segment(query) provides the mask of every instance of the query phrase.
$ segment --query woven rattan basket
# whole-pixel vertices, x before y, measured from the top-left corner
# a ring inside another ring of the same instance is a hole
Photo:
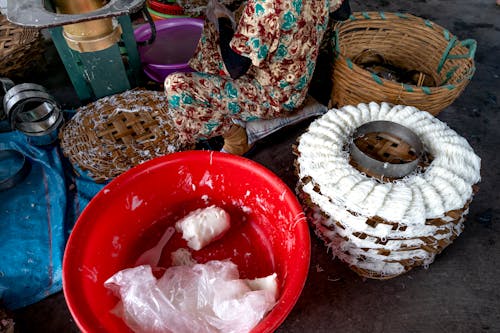
[[[153,158],[191,148],[180,143],[172,120],[169,115],[164,96],[162,92],[135,89],[119,94],[102,98],[78,109],[70,121],[65,124],[59,135],[62,150],[76,168],[86,172],[88,176],[97,182],[105,182],[121,174],[134,166]]]
[[[26,28],[10,23],[4,15],[0,14],[0,76],[15,77],[24,75],[35,63],[43,58],[43,43],[39,30],[30,28]]]
[[[330,106],[337,107],[372,102],[389,102],[395,104],[411,105],[435,115],[452,103],[462,92],[471,79],[475,71],[474,60],[476,42],[471,39],[460,41],[447,30],[432,22],[409,14],[374,12],[359,12],[353,14],[350,19],[335,26],[335,56],[332,75],[333,84]],[[359,64],[360,59],[369,60],[380,56],[386,64],[414,73],[418,73],[419,77],[412,82],[400,82],[382,77]],[[432,81],[432,86],[424,86],[421,82]]]

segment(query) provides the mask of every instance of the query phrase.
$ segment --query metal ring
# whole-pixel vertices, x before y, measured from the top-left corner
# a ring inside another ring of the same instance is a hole
[[[54,112],[54,110],[58,108],[55,104],[48,101],[44,101],[34,108],[27,110],[23,109],[23,111],[18,113],[16,119],[20,122],[35,122],[44,120]],[[30,102],[29,100],[25,102]]]
[[[401,178],[413,172],[417,167],[423,154],[424,147],[419,137],[412,131],[408,128],[395,122],[387,121],[372,121],[364,124],[356,129],[353,135],[353,139],[350,145],[350,155],[360,166],[378,175],[382,175],[389,178]],[[380,161],[369,156],[360,150],[354,142],[354,140],[366,134],[380,132],[388,133],[397,137],[409,144],[415,151],[416,159],[407,163],[396,164]]]
[[[16,85],[8,90],[5,94],[6,98],[10,98],[16,94],[23,91],[39,91],[48,92],[45,87],[42,86],[37,84],[31,83],[24,83]]]
[[[12,158],[18,158],[21,162],[16,171],[14,168],[14,172],[5,176],[4,178],[0,178],[0,191],[7,190],[15,186],[19,183],[24,180],[29,173],[31,169],[31,164],[26,158],[23,154],[15,150],[8,149],[6,150],[0,150],[0,164],[5,162]]]
[[[39,136],[49,133],[62,122],[62,115],[57,108],[53,110],[55,111],[51,113],[49,117],[45,119],[40,121],[30,122],[18,122],[15,124],[15,128],[28,135]]]
[[[13,81],[7,78],[0,78],[0,101],[2,101],[7,91],[11,89],[14,85]],[[6,117],[6,113],[3,107],[3,101],[0,106],[0,120],[2,120]]]
[[[19,118],[29,119],[30,118],[29,114],[21,118],[20,115],[26,113],[31,114],[32,108],[27,110],[26,105],[32,103],[36,103],[40,104],[46,102],[53,105],[52,112],[44,115],[43,117],[38,120],[39,121],[43,120],[49,117],[54,110],[59,110],[59,108],[54,101],[48,100],[44,97],[35,97],[24,99],[17,100],[17,95],[11,99],[15,101],[14,105],[9,111],[8,115],[10,124],[12,129],[16,128],[16,124],[20,122],[24,122]],[[33,113],[31,116],[35,116]],[[42,92],[38,94],[43,94]]]
[[[3,98],[3,106],[6,113],[7,113],[7,106],[6,104],[8,100],[17,94],[24,91],[36,91],[49,93],[48,92],[43,86],[37,84],[29,83],[24,83],[22,84],[16,85],[11,88],[7,91],[6,92]]]
[[[39,91],[24,91],[19,93],[8,98],[4,97],[4,107],[6,114],[9,119],[11,123],[16,120],[12,115],[13,111],[16,107],[18,103],[27,101],[28,100],[43,102],[46,101],[50,102],[55,103],[55,102],[52,96],[45,92]]]

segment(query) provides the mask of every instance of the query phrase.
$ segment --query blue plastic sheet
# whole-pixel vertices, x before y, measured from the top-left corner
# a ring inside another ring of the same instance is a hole
[[[63,157],[56,145],[40,147],[31,145],[23,134],[16,132],[0,133],[0,149],[13,149],[23,153],[32,165],[31,171],[25,179],[14,187],[0,193],[0,298],[7,308],[15,309],[34,303],[62,289],[62,260],[66,241],[77,217],[90,200],[102,187],[84,176],[74,177],[69,164]]]

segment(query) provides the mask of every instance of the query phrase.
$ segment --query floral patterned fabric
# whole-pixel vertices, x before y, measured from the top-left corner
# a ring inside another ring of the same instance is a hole
[[[220,54],[218,33],[210,22],[205,23],[204,31],[190,65],[197,72],[191,73],[174,73],[165,79],[165,90],[170,108],[175,109],[174,118],[184,140],[189,141],[221,135],[234,119],[245,121],[274,118],[287,115],[301,105],[307,93],[307,89],[313,74],[321,41],[327,27],[329,12],[335,10],[341,4],[341,0],[316,0],[312,1],[292,0],[249,0],[244,8],[230,46],[236,52],[251,59],[252,65],[245,75],[235,80],[230,77]]]

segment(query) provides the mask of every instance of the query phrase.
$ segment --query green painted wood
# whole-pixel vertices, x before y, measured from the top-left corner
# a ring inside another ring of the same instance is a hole
[[[126,54],[128,58],[128,66],[127,70],[130,81],[132,86],[140,85],[144,82],[141,82],[141,75],[142,71],[141,62],[136,41],[134,36],[134,32],[130,17],[125,15],[118,17],[119,22],[122,28],[122,40],[125,47]]]
[[[122,92],[140,84],[141,72],[141,65],[140,58],[133,32],[132,24],[129,16],[125,15],[117,18],[123,30],[120,42],[107,49],[95,52],[90,52],[80,53],[69,48],[62,34],[62,27],[49,28],[51,36],[72,83],[80,100],[85,101],[92,100],[113,94]],[[127,57],[126,65],[121,57]]]
[[[62,34],[62,27],[55,27],[49,29],[52,40],[65,67],[67,73],[74,87],[78,97],[82,101],[92,100],[94,97],[91,87],[84,77],[81,65],[81,60],[78,53],[72,51],[68,46]]]
[[[83,70],[83,74],[89,83],[96,98],[100,98],[106,96],[122,92],[131,88],[121,56],[120,49],[117,43],[104,50],[93,52],[80,53],[80,57],[82,61]]]

